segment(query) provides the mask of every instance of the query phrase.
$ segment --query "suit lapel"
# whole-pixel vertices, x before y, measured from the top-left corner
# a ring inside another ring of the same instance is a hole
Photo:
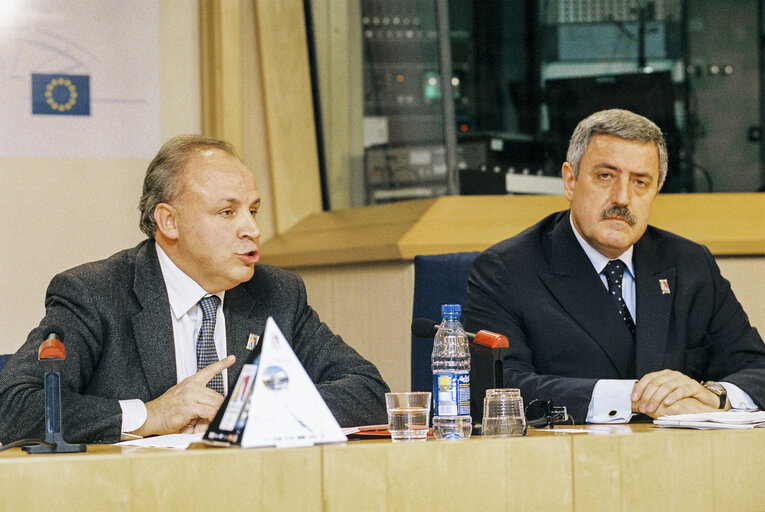
[[[153,240],[147,240],[136,254],[134,292],[142,310],[132,318],[134,337],[140,360],[152,399],[159,396],[177,383],[176,365],[172,323],[168,297],[159,265]]]
[[[598,275],[573,234],[567,214],[558,223],[552,232],[551,241],[551,272],[539,275],[545,285],[561,306],[594,340],[607,355],[622,378],[632,378],[634,370],[634,349],[632,337],[618,313]],[[561,333],[561,339],[565,340],[565,333]]]
[[[227,353],[235,355],[237,359],[235,363],[228,371],[229,390],[235,384],[235,380],[248,356],[250,351],[246,348],[250,333],[261,337],[265,328],[265,319],[256,316],[256,301],[246,289],[245,285],[240,285],[226,292],[224,303],[224,311],[226,327]]]
[[[666,264],[659,258],[652,241],[648,235],[644,235],[635,245],[634,253],[637,319],[636,344],[636,370],[638,378],[650,372],[662,369],[666,350],[670,316],[672,310],[674,291],[676,287],[676,268],[670,264]]]

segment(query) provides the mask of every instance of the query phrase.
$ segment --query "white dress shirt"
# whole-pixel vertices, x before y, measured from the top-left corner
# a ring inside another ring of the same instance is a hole
[[[198,302],[206,296],[211,295],[177,267],[155,241],[156,249],[169,300],[173,332],[176,365],[177,383],[197,373],[196,341],[201,327],[203,314]],[[123,415],[122,420],[122,433],[135,431],[146,421],[147,413],[145,405],[140,399],[120,400]],[[218,358],[221,359],[227,356],[225,322],[223,308],[225,292],[215,293],[221,300],[217,312],[215,325],[214,338]],[[222,372],[225,395],[227,391],[227,369]]]
[[[588,409],[586,421],[590,423],[624,423],[629,421],[634,415],[630,396],[634,387],[636,380],[602,379],[596,382]],[[630,246],[627,250],[617,258],[625,264],[627,269],[624,273],[622,284],[623,299],[629,310],[636,325],[639,320],[636,315],[636,301],[633,256],[634,246]],[[600,253],[584,240],[573,225],[573,221],[569,217],[575,237],[586,254],[607,290],[608,286],[605,276],[601,273],[610,259]],[[751,397],[737,386],[726,382],[720,382],[726,389],[732,408],[739,409],[758,410]]]

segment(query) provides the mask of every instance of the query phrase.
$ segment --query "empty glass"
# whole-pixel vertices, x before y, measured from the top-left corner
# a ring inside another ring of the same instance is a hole
[[[482,428],[482,435],[487,436],[503,437],[524,435],[526,426],[523,403],[520,390],[511,388],[504,388],[500,389],[487,389],[484,401]]]

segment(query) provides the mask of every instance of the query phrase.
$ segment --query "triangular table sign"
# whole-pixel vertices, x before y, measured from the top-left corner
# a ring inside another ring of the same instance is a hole
[[[347,440],[336,420],[316,388],[273,318],[268,317],[263,337],[259,364],[249,397],[247,420],[240,445],[247,447],[311,445],[321,443],[343,442]]]

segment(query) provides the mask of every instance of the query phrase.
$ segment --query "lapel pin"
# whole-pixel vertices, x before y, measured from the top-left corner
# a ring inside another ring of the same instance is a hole
[[[670,294],[671,292],[668,283],[667,279],[659,279],[660,288],[663,295],[666,294]]]
[[[253,350],[257,345],[259,341],[259,336],[255,334],[251,333],[250,332],[247,342],[246,349],[249,350]]]

